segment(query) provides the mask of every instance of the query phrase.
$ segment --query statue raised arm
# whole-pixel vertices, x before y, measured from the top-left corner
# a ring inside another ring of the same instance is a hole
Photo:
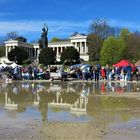
[[[48,47],[48,40],[47,36],[48,32],[48,27],[45,23],[43,29],[42,27],[42,32],[41,37],[42,47],[44,48]]]

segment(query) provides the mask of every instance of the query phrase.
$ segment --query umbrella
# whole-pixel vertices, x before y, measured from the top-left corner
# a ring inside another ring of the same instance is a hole
[[[77,67],[81,67],[83,65],[81,64],[75,64],[71,66],[72,68]]]
[[[83,64],[82,66],[86,67],[90,67],[92,65],[88,64]]]
[[[89,70],[91,66],[90,64],[83,64],[81,67],[81,69],[87,68]]]

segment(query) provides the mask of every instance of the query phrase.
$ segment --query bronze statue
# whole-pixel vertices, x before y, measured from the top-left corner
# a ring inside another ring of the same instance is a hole
[[[42,31],[41,38],[42,48],[44,48],[48,47],[48,40],[47,36],[48,32],[48,27],[45,23],[44,26],[42,29],[43,33]]]

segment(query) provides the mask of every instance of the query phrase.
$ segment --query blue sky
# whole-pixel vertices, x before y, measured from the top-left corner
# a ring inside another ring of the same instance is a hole
[[[82,33],[88,33],[88,28],[92,21],[99,18],[106,19],[111,26],[119,26],[126,27],[133,31],[138,30],[140,31],[140,0],[0,0],[0,36],[5,36],[9,32],[16,31],[20,35],[26,37],[29,41],[33,41],[39,39],[41,34],[41,30],[45,22],[49,26],[48,38],[50,39],[53,37],[65,38],[69,37],[72,33],[76,31]]]

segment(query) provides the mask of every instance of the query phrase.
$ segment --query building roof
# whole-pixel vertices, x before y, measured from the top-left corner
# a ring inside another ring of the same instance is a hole
[[[53,42],[49,43],[49,45],[53,45],[66,44],[71,44],[71,42],[69,41],[59,41],[57,42]]]
[[[88,37],[84,34],[79,34],[78,32],[78,34],[71,36],[70,39],[84,39]]]
[[[33,47],[33,45],[31,43],[23,42],[16,40],[11,39],[6,41],[3,43],[8,44],[12,44],[10,45],[15,44],[17,44],[17,46],[24,46]]]

